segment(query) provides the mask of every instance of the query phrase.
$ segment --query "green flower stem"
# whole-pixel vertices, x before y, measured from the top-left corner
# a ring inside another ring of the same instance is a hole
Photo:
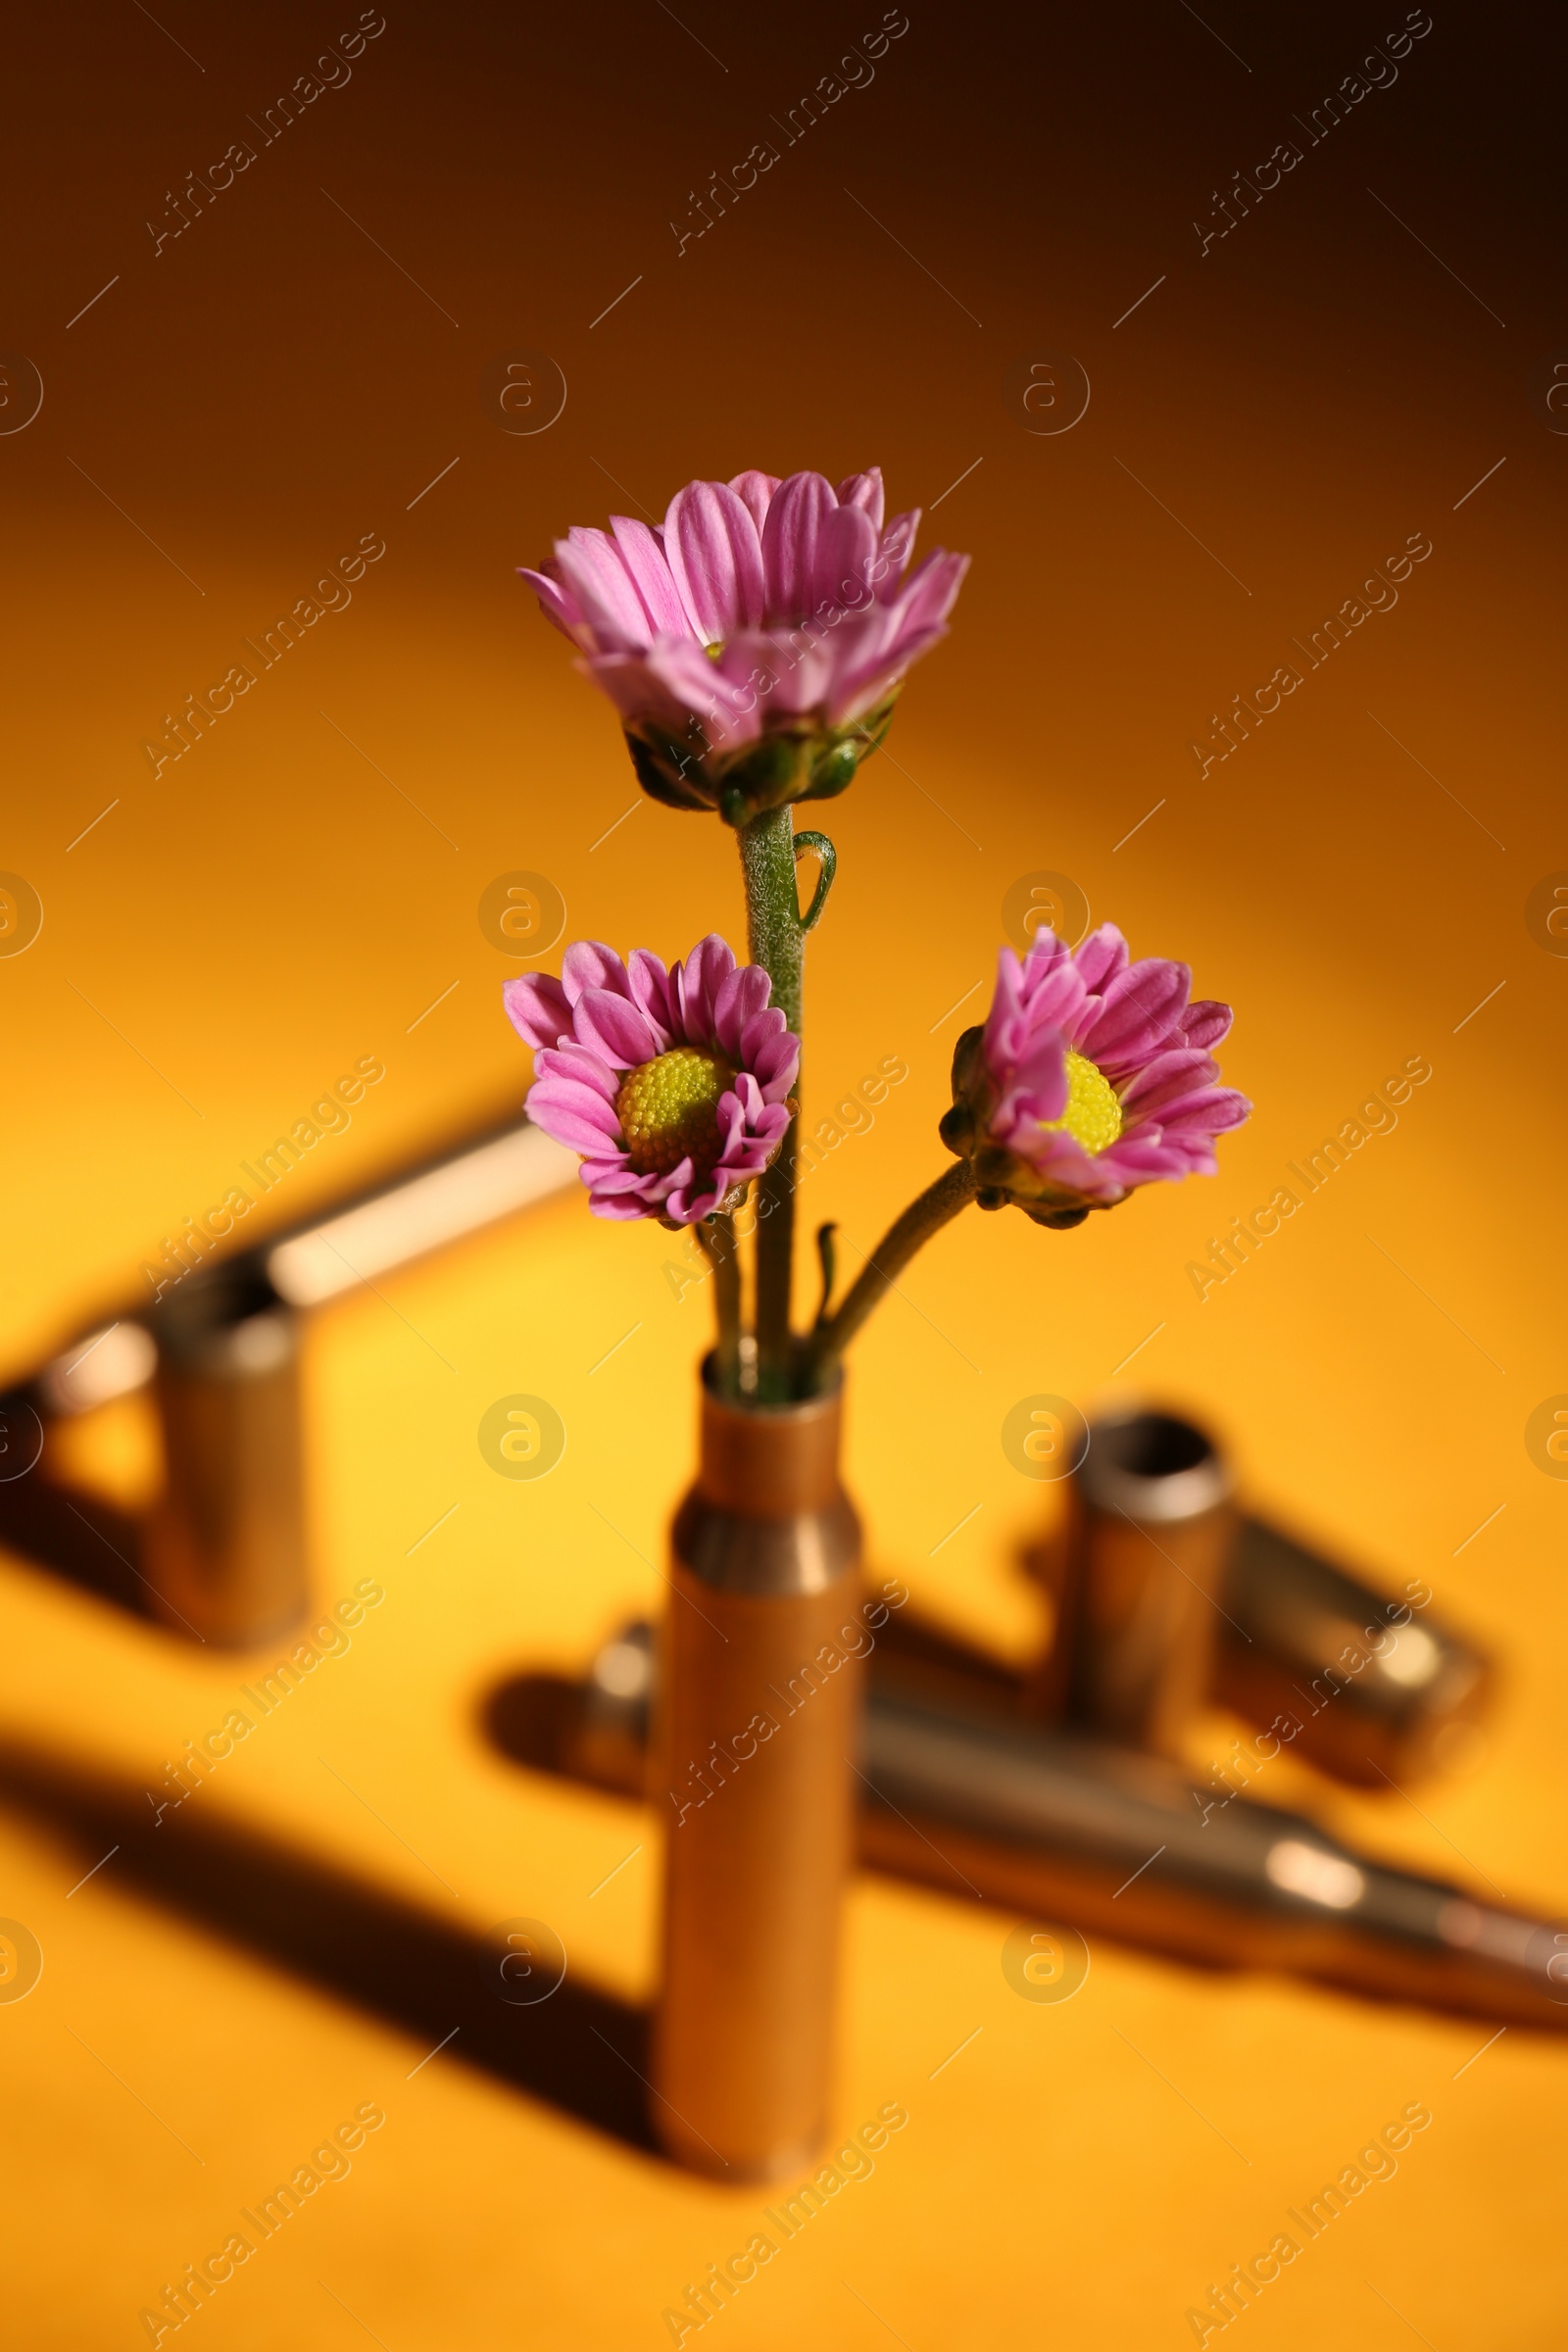
[[[791,1033],[802,1036],[804,939],[797,895],[793,812],[788,805],[751,817],[738,831],[747,905],[751,959],[766,967],[772,983],[771,1004],[784,1012]],[[759,1184],[756,1275],[757,1402],[785,1401],[793,1388],[794,1352],[790,1329],[797,1122],[792,1118],[778,1154]]]
[[[845,1348],[919,1249],[976,1197],[977,1185],[971,1161],[961,1158],[909,1204],[885,1236],[835,1312],[819,1327],[808,1352],[807,1383],[808,1391],[819,1390]]]
[[[711,1269],[714,1282],[716,1340],[716,1367],[720,1395],[733,1398],[740,1395],[740,1332],[741,1281],[738,1243],[732,1214],[721,1210],[695,1226],[696,1236]]]

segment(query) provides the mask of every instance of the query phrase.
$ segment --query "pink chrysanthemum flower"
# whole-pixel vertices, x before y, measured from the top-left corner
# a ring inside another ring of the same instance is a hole
[[[1077,1222],[1089,1209],[1113,1205],[1143,1183],[1215,1172],[1214,1138],[1245,1120],[1252,1106],[1242,1095],[1217,1084],[1219,1070],[1209,1051],[1231,1027],[1231,1008],[1215,1001],[1190,1002],[1190,968],[1158,957],[1132,962],[1121,932],[1106,923],[1071,952],[1048,931],[1040,930],[1024,962],[1004,948],[987,1024],[960,1037],[954,1063],[955,1105],[941,1123],[945,1142],[974,1163],[980,1205],[996,1207],[1012,1200],[1042,1223]]]
[[[648,951],[634,951],[627,963],[603,944],[576,942],[564,954],[562,979],[532,973],[505,983],[502,996],[512,1024],[536,1052],[534,1082],[525,1101],[528,1113],[550,1136],[582,1155],[581,1174],[595,1214],[619,1220],[656,1216],[666,1222],[692,1224],[729,1204],[773,1159],[787,1128],[801,1050],[781,1011],[769,1007],[770,978],[761,965],[740,965],[723,938],[710,934],[671,970]]]
[[[523,570],[548,616],[581,649],[581,668],[613,702],[625,728],[640,781],[653,796],[679,808],[719,808],[732,824],[762,808],[842,792],[885,728],[898,688],[908,666],[942,636],[968,559],[939,550],[906,572],[920,512],[905,512],[886,524],[880,468],[831,484],[808,470],[783,479],[752,469],[725,483],[696,480],[674,495],[662,527],[615,515],[610,532],[573,527],[539,570]]]

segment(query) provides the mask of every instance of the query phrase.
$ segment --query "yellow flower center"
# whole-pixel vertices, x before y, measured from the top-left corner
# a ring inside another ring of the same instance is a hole
[[[640,1174],[667,1174],[689,1155],[699,1176],[710,1174],[721,1150],[716,1106],[721,1096],[733,1086],[735,1072],[722,1058],[688,1046],[672,1049],[628,1073],[616,1095],[615,1109],[632,1167]]]
[[[1100,1153],[1120,1137],[1123,1123],[1120,1102],[1111,1085],[1095,1063],[1069,1048],[1066,1054],[1068,1093],[1065,1109],[1059,1118],[1040,1123],[1046,1131],[1066,1130],[1091,1155]]]

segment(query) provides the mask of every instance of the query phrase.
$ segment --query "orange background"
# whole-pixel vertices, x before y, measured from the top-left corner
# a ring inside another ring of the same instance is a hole
[[[1258,1105],[1213,1182],[1155,1189],[1069,1237],[975,1215],[934,1245],[858,1349],[849,1446],[874,1561],[955,1623],[1021,1655],[1034,1626],[1013,1554],[1042,1507],[998,1444],[1017,1397],[1153,1393],[1214,1422],[1267,1508],[1396,1581],[1419,1574],[1507,1667],[1489,1736],[1430,1789],[1354,1799],[1280,1763],[1266,1788],[1418,1865],[1564,1906],[1562,1486],[1526,1454],[1530,1411],[1568,1386],[1557,1215],[1564,962],[1526,928],[1529,892],[1568,860],[1557,775],[1562,440],[1531,386],[1559,327],[1541,25],[1505,53],[1492,19],[1452,12],[1221,242],[1193,227],[1365,54],[1366,22],[1334,7],[1260,29],[1233,7],[1030,24],[925,13],[732,211],[679,253],[669,225],[834,64],[860,23],[828,11],[403,12],[213,206],[156,254],[146,224],[355,19],[293,6],[214,15],[168,6],[42,19],[16,35],[29,122],[7,145],[7,345],[42,373],[42,412],[0,445],[11,529],[3,856],[43,898],[41,936],[0,969],[8,1066],[6,1360],[17,1371],[73,1330],[363,1054],[388,1075],[290,1182],[289,1214],[522,1095],[478,898],[510,868],[549,874],[578,934],[671,952],[743,921],[733,846],[718,825],[640,801],[612,721],[512,575],[566,527],[745,466],[885,467],[894,505],[942,503],[921,538],[974,553],[951,638],[910,680],[888,749],[821,821],[842,866],[808,970],[812,1115],[895,1054],[911,1073],[802,1197],[862,1251],[932,1172],[953,1035],[981,1005],[1011,883],[1043,867],[1239,1009],[1224,1070]],[[1472,2027],[1247,1975],[1225,1984],[1106,1943],[1070,2005],[1021,2003],[998,1966],[1010,1919],[866,1878],[851,1902],[841,2124],[901,2099],[911,2121],[860,2182],[724,2312],[732,2345],[988,2346],[1005,2337],[1138,2347],[1194,2340],[1182,2314],[1412,2100],[1435,2115],[1399,2167],[1258,2301],[1250,2341],[1536,2347],[1563,2321],[1558,2047]],[[477,1710],[507,1671],[580,1668],[620,1614],[657,1608],[662,1528],[687,1470],[703,1296],[673,1296],[668,1236],[595,1224],[574,1197],[320,1318],[310,1343],[314,1513],[323,1604],[374,1576],[387,1602],[193,1802],[477,1935],[515,1914],[551,1922],[582,1982],[638,2002],[651,1991],[656,1841],[639,1809],[524,1774],[491,1751]],[[763,2200],[698,2184],[448,2050],[409,2078],[434,2041],[147,1898],[74,1838],[20,1809],[0,1816],[0,1909],[39,1936],[44,1978],[0,2023],[13,2138],[11,2312],[29,2345],[145,2342],[136,2314],[364,2100],[387,2126],[206,2312],[210,2345],[656,2345],[663,2307],[751,2234]],[[270,1661],[198,1653],[7,1558],[0,1729],[50,1777],[147,1787]],[[1433,1078],[1242,1274],[1199,1303],[1185,1265],[1413,1054]],[[197,748],[154,777],[139,745],[368,532],[387,554]],[[1416,531],[1434,553],[1238,754],[1200,775],[1190,744]],[[485,1406],[515,1390],[548,1396],[570,1431],[561,1470],[536,1486],[492,1477],[474,1442]],[[569,393],[550,431],[510,436],[481,408],[484,370],[517,346],[550,352]],[[1075,355],[1093,398],[1069,432],[1025,431],[1014,371],[1044,350]],[[1196,1736],[1204,1766],[1239,1727]]]

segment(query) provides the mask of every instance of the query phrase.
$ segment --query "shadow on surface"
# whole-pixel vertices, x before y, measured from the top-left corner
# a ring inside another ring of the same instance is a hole
[[[532,2006],[513,2006],[495,1989],[503,1946],[345,1871],[194,1806],[168,1810],[156,1826],[146,1790],[125,1781],[85,1773],[59,1757],[0,1740],[0,1795],[75,1838],[93,1861],[116,1846],[115,1873],[176,1910],[411,2034],[421,2055],[457,2032],[445,2055],[473,2066],[642,2150],[653,2150],[642,2077],[648,2070],[646,2014],[568,1974],[552,1996]]]
[[[142,1522],[100,1497],[73,1488],[70,1494],[37,1471],[0,1484],[0,1544],[18,1553],[32,1566],[47,1571],[144,1620],[158,1620],[142,1555]]]

